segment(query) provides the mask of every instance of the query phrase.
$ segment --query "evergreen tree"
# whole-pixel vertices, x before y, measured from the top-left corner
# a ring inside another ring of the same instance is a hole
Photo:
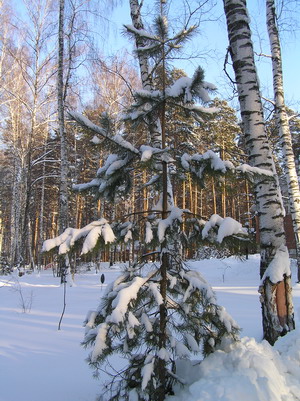
[[[163,81],[160,89],[153,90],[152,86],[134,93],[135,101],[124,114],[124,121],[130,122],[135,126],[149,126],[149,121],[158,122],[155,127],[161,127],[161,134],[150,132],[151,142],[137,147],[127,140],[125,132],[110,132],[109,118],[102,120],[102,126],[95,125],[85,117],[70,111],[70,116],[84,128],[105,140],[106,147],[111,153],[92,181],[74,186],[77,191],[92,191],[96,197],[103,197],[114,203],[131,196],[133,173],[144,169],[152,173],[147,186],[152,189],[149,209],[134,213],[111,225],[103,218],[93,222],[81,229],[69,228],[58,237],[45,241],[44,252],[59,246],[59,254],[68,253],[77,241],[83,239],[82,254],[90,252],[100,246],[117,241],[126,242],[135,238],[135,227],[140,224],[143,228],[144,238],[143,242],[144,252],[116,281],[110,284],[98,308],[88,314],[86,322],[86,334],[83,344],[92,348],[88,363],[99,373],[111,355],[118,354],[125,358],[124,368],[111,370],[112,377],[104,397],[110,400],[164,400],[167,393],[171,393],[175,383],[185,383],[176,373],[176,363],[183,358],[190,358],[193,353],[208,354],[216,349],[224,338],[237,339],[238,327],[222,307],[218,305],[210,286],[200,274],[191,270],[182,258],[182,247],[195,241],[221,244],[247,237],[247,231],[235,220],[214,215],[206,222],[199,220],[188,210],[178,208],[174,203],[172,184],[177,180],[186,180],[187,175],[203,185],[207,175],[213,174],[216,179],[232,174],[262,175],[273,179],[267,171],[246,166],[235,167],[230,161],[223,161],[214,151],[207,151],[202,155],[175,147],[176,139],[168,128],[166,116],[170,106],[180,108],[189,116],[204,121],[215,116],[219,109],[207,107],[210,98],[208,92],[216,88],[205,81],[203,70],[199,67],[192,78],[182,76],[169,86],[167,85],[165,64],[166,58],[188,39],[194,28],[186,29],[171,37],[163,8],[153,25],[153,33],[130,26],[125,27],[141,45],[136,51],[148,60],[153,57],[161,68]],[[149,263],[149,257],[153,258],[153,262]]]

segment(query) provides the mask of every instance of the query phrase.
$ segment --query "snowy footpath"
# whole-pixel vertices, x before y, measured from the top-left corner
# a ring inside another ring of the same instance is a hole
[[[66,310],[59,332],[58,325],[63,306],[63,288],[51,271],[44,271],[40,274],[0,276],[0,370],[1,374],[0,401],[94,401],[97,394],[101,393],[101,381],[92,377],[92,371],[85,361],[89,351],[84,349],[80,345],[84,335],[82,324],[88,311],[95,308],[104,292],[106,285],[117,277],[120,270],[117,266],[112,269],[103,269],[97,274],[89,272],[76,275],[74,287],[67,286],[66,297]],[[167,401],[296,401],[300,399],[300,285],[294,282],[293,292],[297,329],[281,339],[272,347],[262,339],[261,314],[257,289],[259,284],[259,258],[255,255],[245,262],[232,258],[218,260],[214,259],[191,262],[191,267],[201,272],[214,288],[219,305],[223,305],[241,327],[241,341],[234,345],[225,345],[222,351],[218,351],[207,358],[202,363],[182,360],[178,365],[178,373],[186,378],[187,386],[176,389],[176,395],[167,397]],[[100,275],[105,274],[105,283],[101,284]],[[297,276],[292,265],[293,276]]]

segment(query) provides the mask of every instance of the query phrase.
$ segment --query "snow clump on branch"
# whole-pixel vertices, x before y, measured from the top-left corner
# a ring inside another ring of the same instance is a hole
[[[114,242],[116,238],[111,228],[106,219],[102,218],[99,221],[95,221],[80,229],[71,228],[67,228],[62,234],[54,238],[44,241],[42,249],[42,252],[47,252],[54,248],[59,247],[59,254],[64,254],[68,253],[77,240],[81,238],[86,237],[82,247],[82,251],[81,254],[85,254],[92,250],[95,246],[99,238],[102,237],[105,243],[105,244]]]

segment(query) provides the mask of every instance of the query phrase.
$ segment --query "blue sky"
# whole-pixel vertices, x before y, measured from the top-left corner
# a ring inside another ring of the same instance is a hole
[[[199,35],[197,35],[189,46],[189,50],[191,54],[195,54],[194,48],[202,49],[203,57],[197,59],[177,61],[174,65],[184,69],[190,76],[199,64],[204,68],[206,80],[215,84],[219,90],[218,96],[228,99],[232,92],[227,79],[223,71],[224,60],[228,44],[225,20],[222,16],[223,12],[222,3],[220,0],[214,15],[221,17],[217,22],[206,22],[201,25]],[[300,65],[300,32],[292,32],[283,36],[281,41],[284,73],[285,99],[288,105],[299,111],[300,107],[300,81],[299,77]],[[114,10],[111,16],[113,30],[111,31],[109,39],[106,43],[105,49],[108,54],[114,54],[118,51],[126,51],[131,52],[133,47],[129,39],[123,36],[121,32],[123,23],[131,24],[128,1],[123,1],[123,4]],[[270,53],[268,40],[266,35],[265,20],[265,11],[264,0],[248,0],[248,5],[251,18],[251,25],[255,49],[258,53],[262,52],[266,54]],[[257,64],[262,92],[265,97],[272,98],[272,73],[270,59],[257,57]],[[173,4],[175,4],[181,0],[173,0]]]

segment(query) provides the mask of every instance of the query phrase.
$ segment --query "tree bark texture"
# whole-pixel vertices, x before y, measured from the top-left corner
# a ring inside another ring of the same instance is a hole
[[[255,186],[256,205],[259,221],[261,262],[260,272],[261,278],[273,259],[278,248],[285,245],[284,220],[284,212],[280,190],[270,147],[266,133],[257,74],[254,59],[254,54],[249,23],[246,0],[224,0],[224,8],[226,16],[230,50],[239,98],[244,135],[250,164],[255,167],[272,171],[274,179],[261,178],[256,179]],[[294,320],[289,278],[285,277],[284,292],[280,283],[268,283],[268,278],[264,281],[261,293],[262,313],[264,336],[270,343],[274,343],[279,336],[294,328]],[[285,304],[291,306],[287,309],[283,317],[276,305]],[[278,301],[281,297],[285,298],[284,302]]]
[[[60,180],[59,203],[59,232],[62,233],[68,226],[68,166],[67,143],[65,130],[64,111],[64,72],[64,20],[65,0],[59,0],[59,21],[58,44],[58,75],[57,88],[58,110],[58,117],[61,157]]]
[[[149,115],[147,123],[150,135],[151,146],[155,147],[160,148],[162,139],[161,136],[161,126],[159,116]],[[150,68],[148,57],[144,54],[138,53],[138,59],[140,68],[142,84],[144,90],[150,91],[153,89],[152,76],[149,72]],[[140,11],[141,7],[138,0],[130,0],[130,7],[131,17],[132,23],[135,29],[144,29]],[[140,37],[136,37],[136,48],[139,48],[145,46],[144,39]]]
[[[272,57],[273,83],[275,106],[275,115],[279,132],[284,160],[284,170],[288,188],[289,202],[295,236],[296,244],[298,268],[298,281],[300,281],[300,193],[294,155],[292,146],[292,142],[288,116],[285,105],[283,82],[282,60],[279,34],[277,26],[276,10],[274,0],[266,0],[266,13],[267,25]]]

